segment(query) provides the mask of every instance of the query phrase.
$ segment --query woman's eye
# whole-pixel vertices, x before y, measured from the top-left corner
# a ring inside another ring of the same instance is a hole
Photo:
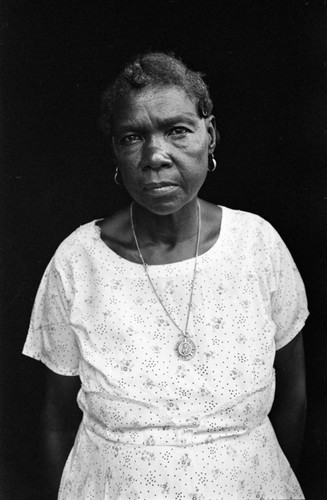
[[[179,136],[184,135],[190,132],[191,132],[188,128],[181,126],[177,126],[179,127],[175,127],[170,131],[170,135]]]
[[[141,140],[139,135],[134,134],[130,134],[121,138],[120,137],[119,143],[122,145],[126,145],[133,144]]]

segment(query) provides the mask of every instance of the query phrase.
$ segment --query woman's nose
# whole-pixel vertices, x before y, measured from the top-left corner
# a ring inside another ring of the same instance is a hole
[[[157,141],[154,143],[148,144],[144,151],[143,159],[142,164],[143,168],[149,168],[156,169],[164,167],[169,167],[171,164],[171,160],[165,147]]]

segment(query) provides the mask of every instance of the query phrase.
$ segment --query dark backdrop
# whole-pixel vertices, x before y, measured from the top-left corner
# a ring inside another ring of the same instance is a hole
[[[325,1],[217,1],[213,2],[171,1],[23,1],[2,2],[1,36],[1,88],[2,92],[1,145],[1,288],[2,292],[1,341],[1,499],[39,499],[40,461],[37,444],[38,420],[44,393],[44,369],[40,364],[21,355],[35,293],[45,267],[59,243],[79,225],[109,213],[128,201],[127,194],[113,182],[113,163],[108,145],[98,130],[99,99],[102,91],[118,70],[122,61],[139,51],[154,49],[173,51],[193,68],[205,72],[214,102],[222,142],[216,153],[218,168],[202,191],[202,196],[214,202],[260,214],[275,226],[290,249],[306,284],[311,314],[305,333],[308,378],[309,406],[307,432],[299,478],[309,500],[327,498],[326,474],[327,368],[326,218],[327,99],[326,73],[327,49],[327,18]]]

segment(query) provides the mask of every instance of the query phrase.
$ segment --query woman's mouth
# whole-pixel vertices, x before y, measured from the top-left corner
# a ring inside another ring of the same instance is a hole
[[[144,190],[152,194],[163,194],[168,193],[172,191],[177,188],[176,184],[165,182],[160,182],[158,183],[149,183],[144,186]]]

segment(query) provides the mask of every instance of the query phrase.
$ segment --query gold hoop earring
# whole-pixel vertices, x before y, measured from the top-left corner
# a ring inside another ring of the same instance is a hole
[[[114,181],[116,184],[117,185],[121,186],[121,184],[118,179],[119,171],[118,166],[116,166],[116,168],[114,176]]]
[[[209,165],[208,167],[208,171],[211,172],[215,171],[217,166],[217,163],[214,157],[214,155],[212,152],[209,157],[209,164],[213,165],[209,168]]]

